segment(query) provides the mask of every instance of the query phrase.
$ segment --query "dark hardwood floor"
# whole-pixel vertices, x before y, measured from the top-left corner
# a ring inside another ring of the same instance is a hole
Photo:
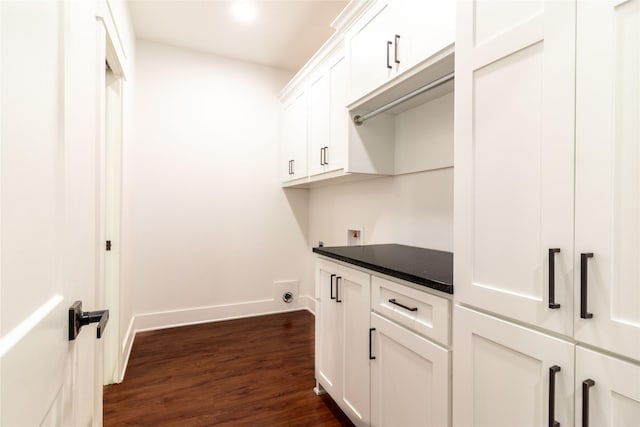
[[[125,379],[122,384],[106,386],[104,390],[104,426],[351,426],[350,421],[327,395],[317,396],[313,391],[314,381],[314,317],[306,311],[288,313],[212,323],[141,333],[136,336]]]

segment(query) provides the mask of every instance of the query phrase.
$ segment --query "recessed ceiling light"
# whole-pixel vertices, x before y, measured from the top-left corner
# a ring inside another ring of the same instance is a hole
[[[254,1],[235,1],[232,6],[232,13],[236,20],[242,23],[249,23],[254,21],[257,17],[257,7]]]

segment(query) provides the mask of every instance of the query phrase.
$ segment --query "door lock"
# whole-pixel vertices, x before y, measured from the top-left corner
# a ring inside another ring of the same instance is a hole
[[[98,323],[97,330],[97,339],[101,338],[109,318],[109,310],[102,310],[87,312],[82,311],[82,301],[75,301],[69,309],[68,315],[69,321],[69,341],[76,339],[80,331],[81,327],[93,323]]]

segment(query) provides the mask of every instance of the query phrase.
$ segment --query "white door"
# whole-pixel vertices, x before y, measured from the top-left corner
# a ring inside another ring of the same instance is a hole
[[[575,3],[568,1],[504,1],[479,0],[457,2],[455,109],[455,254],[456,298],[460,301],[568,335],[573,333],[573,298],[572,293],[573,233],[574,97]],[[556,270],[550,275],[551,263]]]
[[[640,96],[640,0],[616,1],[578,1],[576,140],[576,194],[575,331],[576,339],[640,360]],[[586,285],[581,279],[582,254],[591,254],[584,257]]]
[[[368,425],[370,417],[369,411],[370,405],[370,362],[368,357],[369,347],[370,301],[370,278],[368,274],[345,267],[340,267],[339,274],[335,280],[336,301],[339,306],[343,342],[342,349],[343,370],[342,375],[342,391],[339,404],[343,409],[357,425]]]
[[[578,346],[576,350],[575,413],[576,426],[591,427],[603,427],[607,426],[624,427],[637,427],[640,420],[640,366],[636,365]]]
[[[373,335],[372,356],[376,358],[371,362],[371,425],[377,427],[443,427],[449,425],[449,351],[402,327],[372,312],[371,317],[371,327],[376,329]]]
[[[453,359],[453,426],[517,427],[552,425],[555,420],[562,426],[572,426],[573,422],[574,345],[568,342],[456,305],[454,310]],[[550,411],[550,399],[556,406]]]
[[[338,265],[323,261],[317,261],[316,268],[316,293],[318,307],[316,321],[316,378],[328,393],[335,398],[340,390],[340,381],[342,369],[342,333],[338,317],[338,307],[335,296],[335,280],[337,276]]]
[[[0,133],[1,278],[0,314],[0,426],[66,425],[101,425],[101,414],[95,412],[95,403],[101,399],[101,383],[95,363],[100,354],[94,326],[86,326],[75,341],[69,341],[68,307],[76,300],[83,300],[84,310],[95,310],[97,265],[96,80],[103,63],[96,60],[96,11],[94,2],[38,2],[4,1],[0,3],[1,106]]]

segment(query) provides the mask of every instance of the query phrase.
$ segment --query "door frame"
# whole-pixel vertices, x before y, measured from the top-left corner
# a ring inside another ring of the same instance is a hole
[[[97,378],[103,379],[96,384],[97,388],[107,384],[121,382],[124,373],[121,348],[120,313],[120,269],[121,187],[123,126],[124,120],[123,114],[124,84],[127,78],[125,53],[120,35],[116,28],[114,16],[109,0],[100,0],[98,4],[96,16],[97,20],[97,53],[96,58],[99,75],[97,85],[97,107],[98,114],[97,137],[98,149],[97,170],[99,175],[97,181],[99,198],[96,202],[98,217],[98,260],[96,297],[98,305],[110,310],[110,327],[105,330],[104,351],[104,359],[96,360]],[[114,241],[115,250],[108,253],[104,247],[106,239]],[[116,79],[111,82],[107,81],[106,63]],[[115,96],[108,95],[107,84],[116,86]],[[115,114],[107,114],[107,103],[114,107]],[[102,411],[102,399],[96,402],[96,410]]]

